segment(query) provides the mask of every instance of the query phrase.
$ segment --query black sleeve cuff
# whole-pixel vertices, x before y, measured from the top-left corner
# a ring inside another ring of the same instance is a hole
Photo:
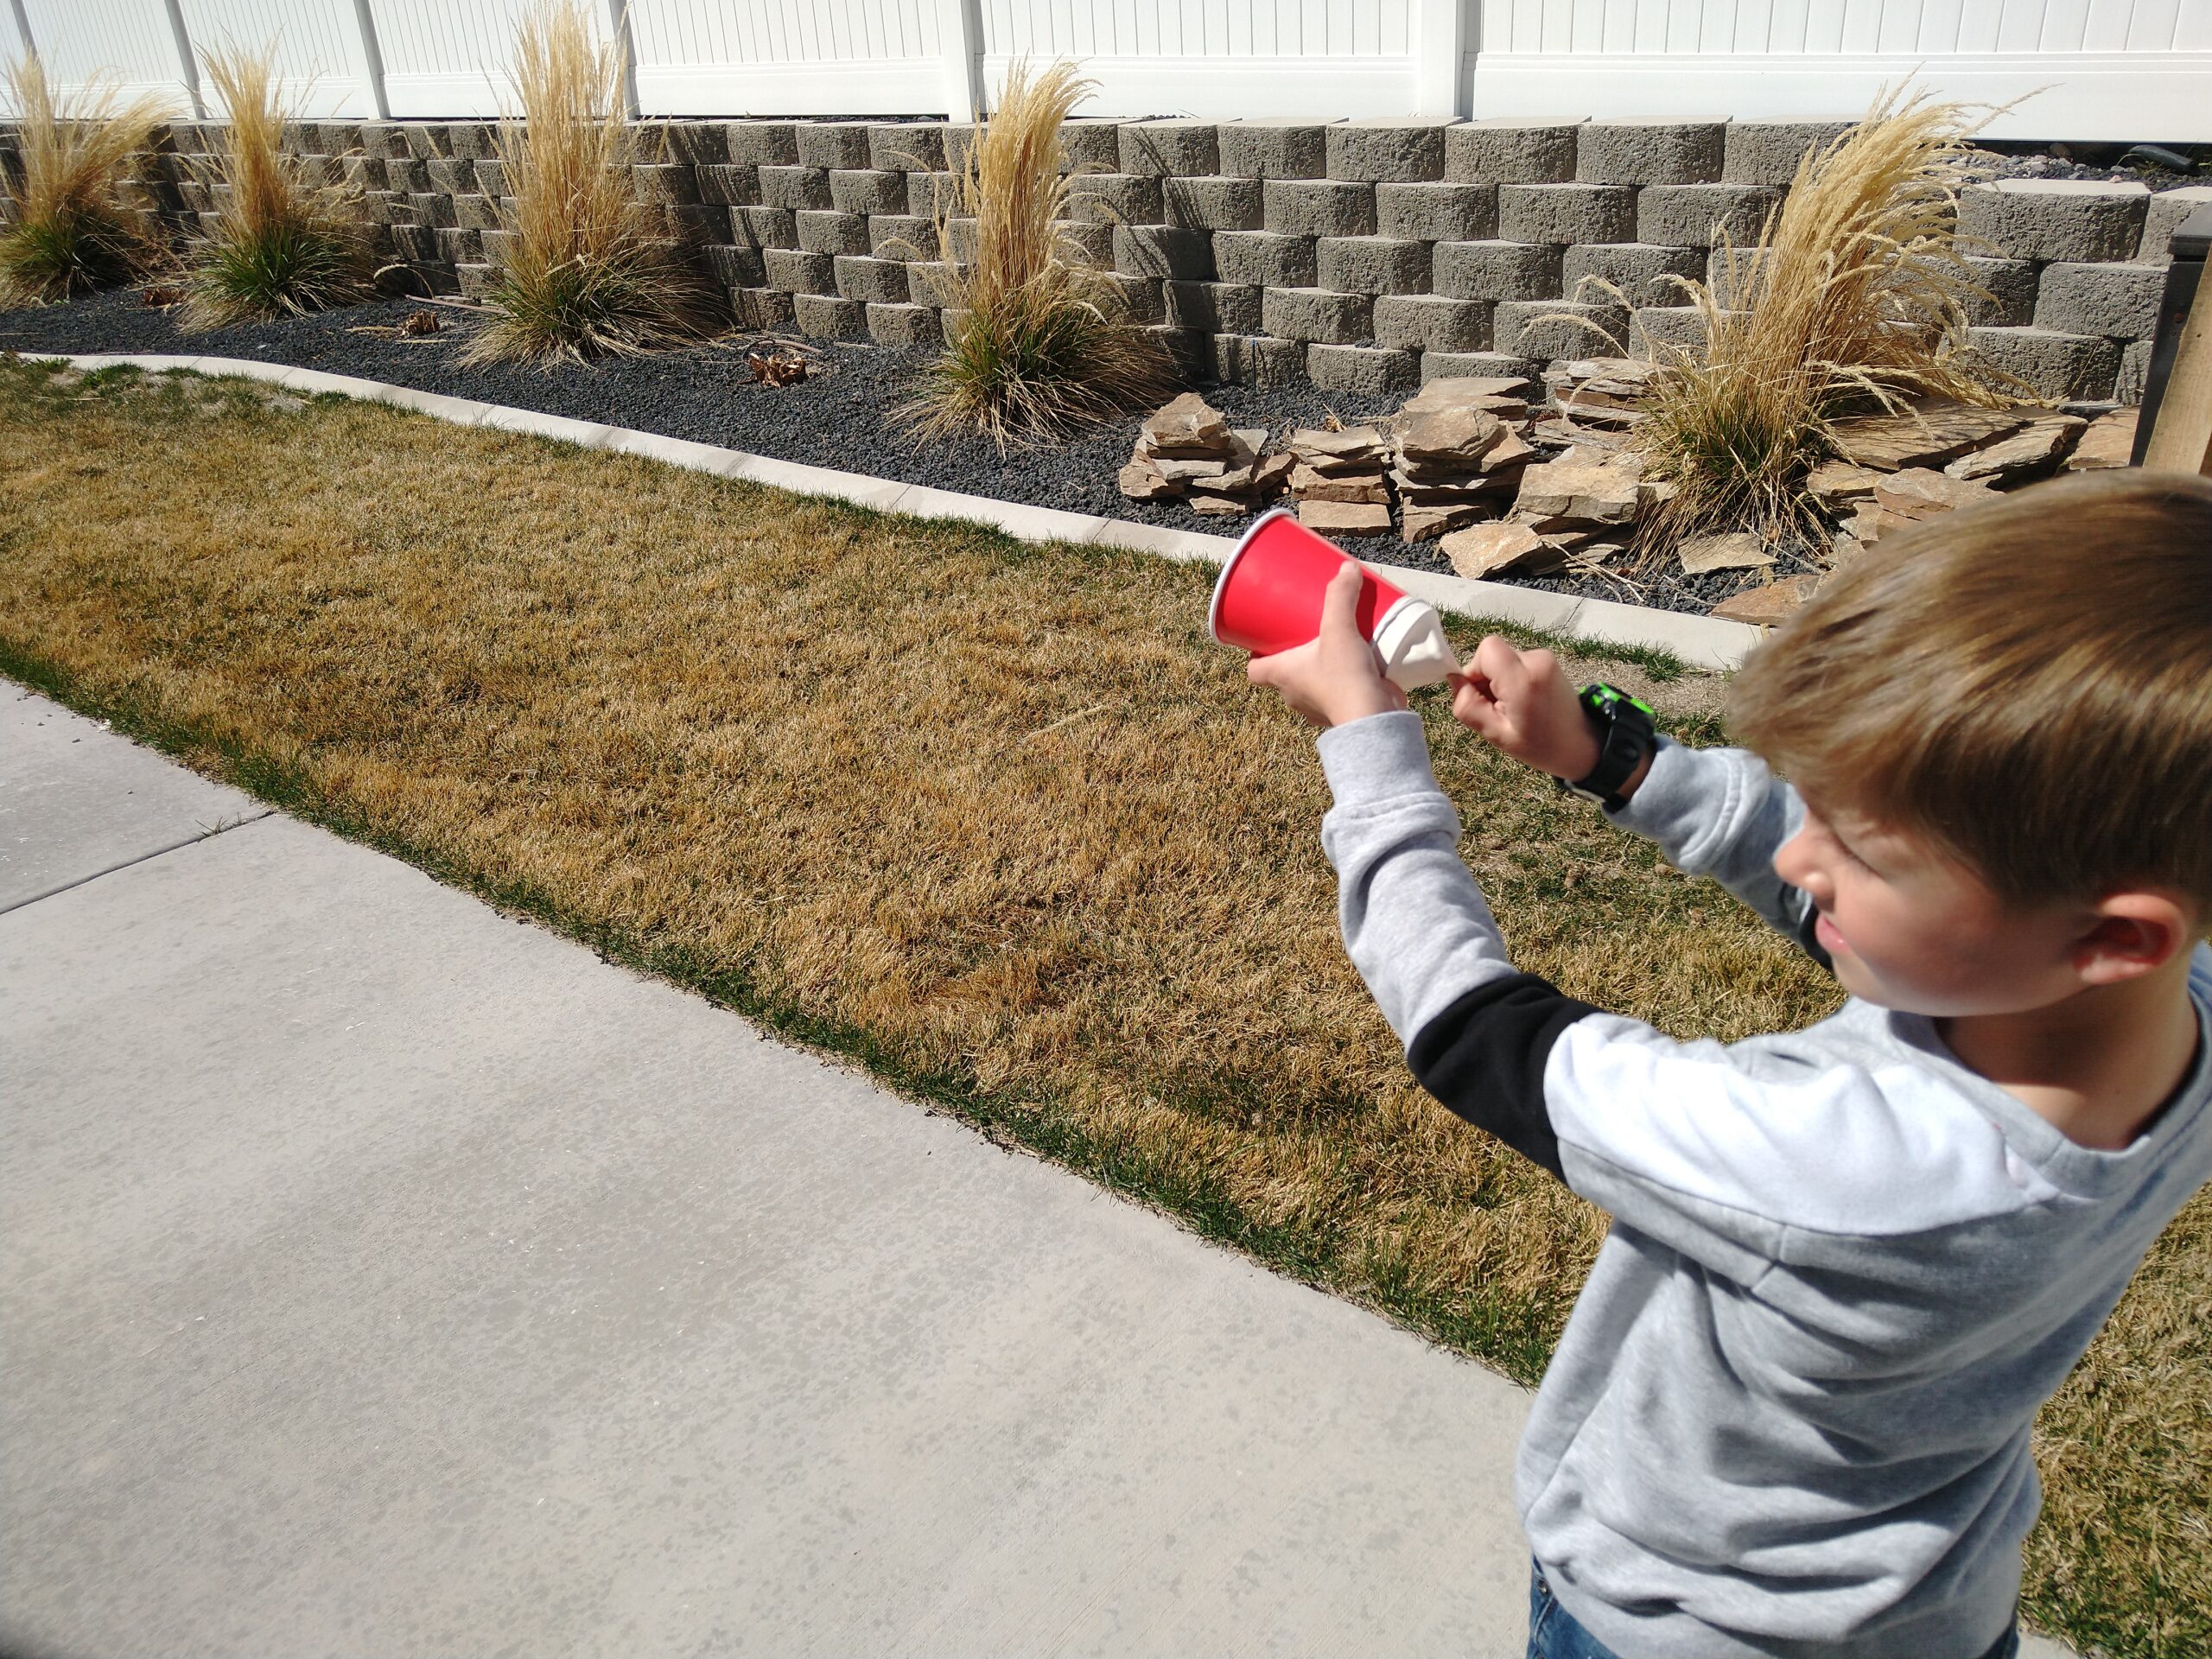
[[[1539,976],[1520,973],[1492,980],[1460,997],[1425,1025],[1408,1048],[1408,1060],[1415,1077],[1440,1103],[1563,1179],[1559,1143],[1545,1104],[1543,1080],[1550,1050],[1567,1027],[1599,1009],[1566,996]]]

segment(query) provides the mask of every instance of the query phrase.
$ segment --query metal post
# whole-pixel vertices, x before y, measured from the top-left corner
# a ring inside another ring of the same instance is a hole
[[[379,42],[369,0],[353,0],[360,45],[359,67],[370,91],[377,120],[387,122],[391,118]]]
[[[196,58],[181,10],[181,0],[166,0],[174,42],[181,67],[182,75],[194,119],[203,121],[208,118],[197,72]]]
[[[949,121],[974,122],[983,114],[981,61],[983,41],[979,0],[939,0],[939,22],[943,98]]]
[[[2175,232],[2170,244],[2171,257],[2159,307],[2150,365],[2132,454],[2132,465],[2144,466],[2159,416],[2175,376],[2176,364],[2199,291],[2209,248],[2212,250],[2212,205],[2196,208]],[[2178,394],[2185,400],[2212,396],[2212,388],[2190,382],[2187,375]],[[2172,414],[2177,420],[2204,420],[2206,412],[2177,405]],[[2202,456],[2188,469],[2200,470]]]
[[[637,88],[634,44],[628,16],[628,0],[607,0],[613,41],[620,56],[626,118],[633,122],[640,118],[641,108]]]
[[[30,29],[24,0],[10,0],[11,10],[18,37],[22,41],[27,59],[35,64],[38,61],[37,48]]]
[[[1413,12],[1414,112],[1425,119],[1449,120],[1467,113],[1460,104],[1460,86],[1468,39],[1466,0],[1418,0]]]

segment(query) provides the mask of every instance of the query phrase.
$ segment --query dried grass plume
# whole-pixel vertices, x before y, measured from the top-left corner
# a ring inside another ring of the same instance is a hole
[[[125,281],[159,263],[165,251],[149,228],[146,205],[133,199],[127,187],[135,157],[151,148],[154,129],[168,114],[162,101],[149,94],[124,102],[114,85],[99,81],[72,97],[57,100],[38,59],[26,56],[0,77],[18,113],[20,143],[19,175],[11,181],[16,201],[16,219],[0,233],[0,305],[44,304]]]
[[[1061,126],[1094,86],[1065,61],[1033,78],[1026,62],[1011,67],[995,107],[954,171],[950,192],[937,204],[936,229],[945,261],[936,281],[949,326],[946,351],[928,372],[923,396],[906,411],[922,432],[940,435],[981,429],[1003,449],[1013,438],[1049,438],[1162,396],[1176,379],[1166,351],[1131,323],[1111,278],[1090,266],[1058,224],[1069,219],[1070,184]],[[973,257],[957,260],[950,223],[956,218],[974,221]]]
[[[623,59],[618,48],[597,41],[583,9],[572,0],[539,0],[518,24],[513,81],[521,114],[501,120],[499,146],[512,205],[500,210],[505,245],[486,299],[496,315],[466,349],[466,360],[533,359],[545,362],[639,353],[705,333],[712,321],[709,293],[634,185],[637,140],[622,116]]]

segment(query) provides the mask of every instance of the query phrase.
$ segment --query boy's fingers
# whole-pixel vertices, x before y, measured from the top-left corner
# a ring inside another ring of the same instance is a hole
[[[1343,568],[1332,576],[1325,591],[1320,626],[1321,634],[1349,632],[1358,636],[1357,607],[1364,580],[1358,565],[1347,558]]]

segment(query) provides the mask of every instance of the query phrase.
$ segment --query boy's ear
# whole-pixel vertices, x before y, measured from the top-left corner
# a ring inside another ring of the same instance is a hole
[[[2196,930],[2189,909],[2159,892],[2136,890],[2110,894],[2095,905],[2093,926],[2078,940],[2074,951],[2075,969],[2086,985],[2113,984],[2152,972],[2192,949]]]

